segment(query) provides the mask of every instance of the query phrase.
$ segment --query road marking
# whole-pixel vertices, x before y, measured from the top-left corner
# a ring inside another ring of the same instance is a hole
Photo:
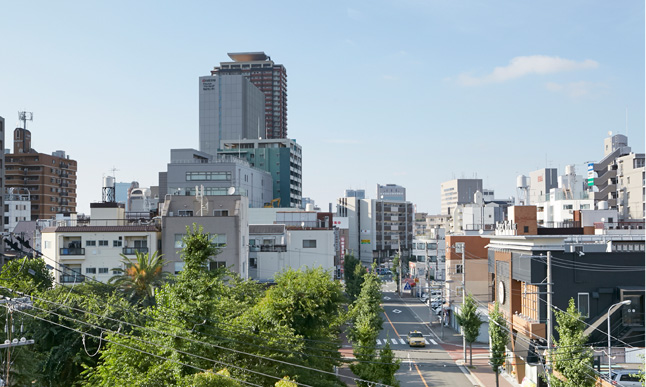
[[[428,385],[424,379],[416,363],[413,363],[425,387],[428,387]]]
[[[394,326],[392,322],[389,318],[386,312],[384,310],[384,315],[385,315],[388,321],[395,332],[396,335],[399,336],[399,334]]]
[[[391,312],[398,314],[402,312],[402,311],[397,309],[393,309],[393,311]]]
[[[375,340],[377,341],[377,345],[382,345],[381,340],[379,339]]]
[[[397,340],[393,338],[393,339],[390,340],[394,343],[392,344],[398,344]]]
[[[391,298],[387,296],[384,296],[383,299],[386,300],[391,300]]]
[[[425,338],[424,341],[427,346],[429,343]]]
[[[405,344],[405,341],[404,340],[400,338],[399,340],[401,344]]]
[[[429,339],[431,342],[432,343],[435,345],[437,345],[437,342],[435,340],[431,339]]]

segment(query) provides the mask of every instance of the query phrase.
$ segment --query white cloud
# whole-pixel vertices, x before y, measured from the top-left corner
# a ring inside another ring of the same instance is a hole
[[[500,83],[532,74],[538,74],[542,75],[560,72],[594,68],[598,68],[598,62],[589,59],[579,62],[572,60],[541,55],[534,55],[532,56],[526,56],[516,57],[511,60],[507,66],[501,67],[496,67],[491,73],[481,77],[475,77],[470,74],[465,73],[458,75],[458,82],[465,86],[475,86],[490,83]]]
[[[547,90],[562,93],[567,95],[572,98],[578,98],[592,95],[598,90],[606,87],[606,85],[602,83],[594,83],[583,81],[574,82],[563,84],[553,82],[549,82],[545,85]]]

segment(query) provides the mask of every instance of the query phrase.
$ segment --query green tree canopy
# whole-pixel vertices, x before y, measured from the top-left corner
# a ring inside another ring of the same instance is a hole
[[[584,333],[585,324],[581,315],[576,307],[574,299],[570,298],[567,311],[555,311],[555,319],[557,324],[556,329],[559,335],[559,340],[553,339],[555,349],[552,350],[553,368],[561,374],[564,378],[554,377],[551,378],[552,385],[556,387],[593,387],[596,383],[596,378],[593,366],[593,354],[591,349],[587,345],[587,337]]]
[[[460,312],[456,314],[458,322],[462,328],[462,331],[466,341],[469,345],[470,357],[470,366],[472,366],[472,344],[476,341],[479,334],[480,327],[483,323],[480,314],[477,310],[477,305],[471,294],[467,294],[463,305]]]
[[[366,271],[365,267],[361,264],[360,260],[351,255],[346,255],[344,259],[344,278],[346,294],[351,302],[355,301],[361,290],[361,286],[363,282]]]
[[[53,277],[47,266],[42,258],[28,258],[26,256],[20,259],[16,259],[6,262],[0,273],[0,285],[14,290],[30,294],[35,291],[42,292],[52,288],[53,284]]]
[[[360,294],[350,308],[351,327],[348,336],[353,345],[353,350],[355,357],[358,361],[350,365],[350,369],[361,379],[396,386],[400,385],[393,376],[399,367],[399,361],[395,359],[389,343],[377,354],[376,341],[382,328],[383,320],[381,316],[383,310],[381,306],[381,283],[377,274],[373,271],[365,274]],[[368,386],[367,382],[357,381],[359,386]]]
[[[490,348],[490,362],[492,369],[496,375],[496,386],[499,387],[499,375],[500,367],[505,364],[506,350],[506,346],[509,341],[509,331],[507,326],[507,322],[504,316],[500,311],[498,302],[494,302],[494,309],[489,314],[489,326]]]

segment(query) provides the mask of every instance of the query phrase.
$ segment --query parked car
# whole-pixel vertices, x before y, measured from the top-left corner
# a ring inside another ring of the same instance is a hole
[[[414,346],[418,346],[425,347],[425,341],[423,336],[421,332],[414,330],[416,331],[410,331],[407,337],[407,339],[409,346],[413,347]]]
[[[643,386],[640,380],[638,375],[640,371],[636,369],[625,369],[621,370],[612,370],[612,384],[617,386],[626,387],[639,387]]]

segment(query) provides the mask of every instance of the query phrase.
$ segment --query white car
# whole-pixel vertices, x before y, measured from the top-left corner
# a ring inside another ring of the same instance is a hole
[[[626,387],[640,387],[644,385],[640,382],[639,374],[640,370],[634,369],[627,370],[623,369],[624,370],[612,370],[612,384],[617,386]]]

